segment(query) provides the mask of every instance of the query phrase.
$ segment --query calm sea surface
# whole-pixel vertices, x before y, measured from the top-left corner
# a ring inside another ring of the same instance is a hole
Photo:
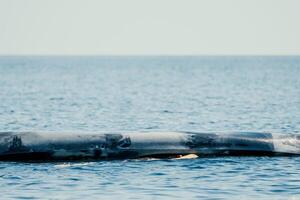
[[[300,57],[0,57],[0,131],[125,131],[267,131],[285,133],[300,133]],[[28,163],[0,162],[0,199],[171,199],[300,199],[300,157],[215,157],[183,160],[135,160],[63,163]]]

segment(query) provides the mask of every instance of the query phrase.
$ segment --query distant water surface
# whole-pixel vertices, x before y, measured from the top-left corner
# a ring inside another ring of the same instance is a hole
[[[300,57],[240,57],[236,56],[206,57],[185,56],[179,57],[158,57],[154,56],[138,57],[27,57],[1,56],[0,63],[0,131],[24,131],[28,130],[45,131],[174,131],[243,131],[248,130],[287,133],[300,133]],[[0,199],[36,199],[155,199],[173,198],[184,199],[300,199],[300,157],[220,157],[183,160],[135,160],[96,162],[56,163],[24,163],[0,162]]]

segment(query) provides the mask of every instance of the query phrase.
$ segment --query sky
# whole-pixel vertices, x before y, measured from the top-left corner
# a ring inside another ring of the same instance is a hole
[[[295,0],[0,0],[0,55],[11,55],[26,54],[33,55],[176,55],[300,55],[300,0]]]

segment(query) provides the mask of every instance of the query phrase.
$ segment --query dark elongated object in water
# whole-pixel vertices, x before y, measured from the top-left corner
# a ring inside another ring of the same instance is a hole
[[[211,133],[181,132],[152,132],[120,133],[80,133],[67,133],[23,132],[0,132],[0,160],[17,160],[24,161],[34,160],[47,161],[56,160],[105,159],[124,159],[148,157],[175,157],[181,155],[195,154],[199,156],[219,156],[234,155],[238,156],[249,155],[269,155],[273,156],[280,155],[300,155],[300,135],[286,134],[280,134],[249,132]]]

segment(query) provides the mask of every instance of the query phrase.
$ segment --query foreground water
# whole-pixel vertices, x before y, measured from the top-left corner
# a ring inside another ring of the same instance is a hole
[[[300,57],[0,57],[0,131],[23,131],[27,130],[46,131],[138,131],[142,130],[157,131],[243,131],[248,130],[287,133],[300,133]],[[22,163],[0,162],[0,187],[1,199],[17,198],[22,199],[79,199],[85,198],[126,199],[130,198],[159,199],[163,198],[212,199],[300,199],[300,157],[222,157],[179,160],[134,160],[99,162],[53,163]]]

